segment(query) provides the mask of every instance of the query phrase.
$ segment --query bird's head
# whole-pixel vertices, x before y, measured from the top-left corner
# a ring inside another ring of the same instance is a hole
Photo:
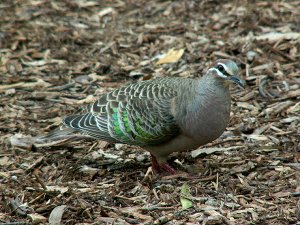
[[[214,76],[216,76],[220,78],[225,80],[227,84],[227,81],[232,82],[242,87],[243,89],[245,86],[245,81],[240,78],[239,75],[239,69],[237,65],[234,61],[226,59],[220,59],[219,61],[218,59],[208,71],[208,73],[210,73]]]

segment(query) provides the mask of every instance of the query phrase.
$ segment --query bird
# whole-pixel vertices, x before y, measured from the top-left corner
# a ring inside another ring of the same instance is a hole
[[[44,139],[66,135],[78,132],[94,138],[112,143],[121,143],[139,146],[151,153],[152,169],[157,172],[166,172],[170,174],[176,174],[177,172],[167,161],[170,154],[174,152],[190,151],[211,142],[220,137],[228,125],[230,117],[231,99],[229,87],[231,82],[243,88],[245,87],[245,82],[239,77],[239,68],[233,60],[227,59],[219,59],[214,62],[204,75],[196,78],[170,77],[166,77],[143,81],[127,85],[101,95],[93,102],[81,108],[79,112],[73,115],[65,116],[62,120],[62,125],[58,130],[54,130],[44,137]]]

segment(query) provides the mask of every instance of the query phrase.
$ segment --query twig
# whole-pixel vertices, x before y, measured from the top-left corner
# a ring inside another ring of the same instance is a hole
[[[45,184],[40,177],[36,174],[34,174],[34,175],[38,182],[42,187],[46,192],[47,190],[47,188]]]
[[[59,86],[51,87],[48,88],[49,91],[60,91],[68,89],[75,86],[75,82],[70,83]]]

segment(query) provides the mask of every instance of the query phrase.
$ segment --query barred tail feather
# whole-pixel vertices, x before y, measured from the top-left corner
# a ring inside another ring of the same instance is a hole
[[[42,142],[53,141],[62,139],[67,138],[72,134],[76,132],[76,130],[72,128],[67,127],[63,125],[58,128],[54,130],[49,132],[48,134],[41,136],[36,137],[36,142]]]

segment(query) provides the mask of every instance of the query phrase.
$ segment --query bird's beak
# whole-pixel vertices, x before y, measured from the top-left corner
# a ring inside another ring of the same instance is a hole
[[[240,87],[245,88],[245,81],[240,78],[237,76],[231,76],[230,75],[229,80],[235,83],[240,86]]]

